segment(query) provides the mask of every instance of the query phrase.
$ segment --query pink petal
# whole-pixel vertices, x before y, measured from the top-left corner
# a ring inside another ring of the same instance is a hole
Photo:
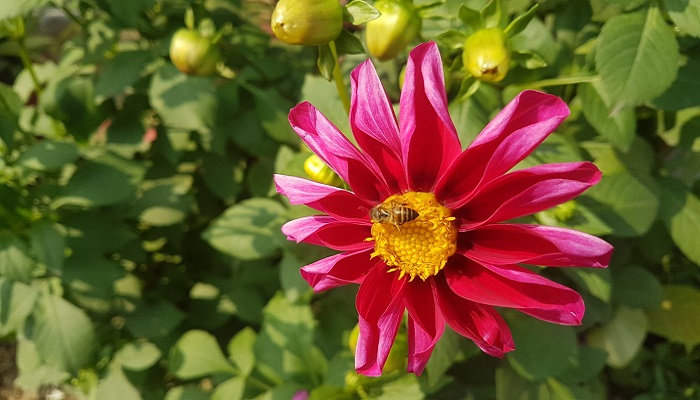
[[[356,194],[369,203],[377,204],[390,195],[386,184],[377,173],[377,167],[366,158],[359,151],[327,118],[308,102],[304,102],[291,109],[289,116],[290,124],[300,137],[309,147],[316,154],[337,173],[342,179],[346,181]]]
[[[401,154],[401,144],[395,115],[391,103],[371,62],[367,60],[354,69],[351,74],[352,94],[352,101],[350,113],[350,123],[356,141],[365,154],[374,160],[387,183],[393,192],[404,192],[407,188]]]
[[[397,273],[386,273],[386,268],[382,262],[369,272],[360,286],[356,300],[356,306],[358,311],[360,332],[355,357],[355,366],[358,373],[369,376],[380,376],[396,335],[403,316],[404,308],[403,293],[406,279],[397,279]]]
[[[510,331],[506,323],[493,307],[476,303],[459,296],[453,292],[444,278],[444,273],[435,277],[438,303],[447,324],[458,333],[474,341],[476,345],[489,355],[501,358],[507,352],[514,350],[514,345]]]
[[[494,180],[484,187],[455,214],[464,219],[462,229],[469,229],[486,223],[502,221],[532,214],[565,202],[577,196],[598,182],[601,177],[601,173],[595,165],[589,162],[575,162],[577,163],[546,164],[512,172]]]
[[[288,222],[282,226],[282,232],[286,235],[289,240],[323,246],[339,251],[365,249],[373,247],[373,243],[369,243],[365,240],[371,237],[370,227],[369,224],[361,225],[339,221],[332,217],[328,216],[310,216],[296,219]]]
[[[420,375],[428,362],[434,348],[444,331],[444,320],[437,303],[433,279],[429,279],[425,282],[417,280],[409,283],[405,290],[406,307],[408,311],[408,371]]]
[[[428,192],[432,191],[436,181],[459,155],[461,147],[454,125],[448,112],[441,58],[437,47],[434,41],[417,46],[410,54],[406,69],[405,78],[400,100],[400,127],[404,160],[407,170],[410,190]]]
[[[318,292],[352,283],[361,283],[368,271],[380,261],[376,259],[370,261],[370,255],[374,248],[359,250],[337,254],[320,260],[301,268],[301,275],[313,288],[315,292]]]
[[[572,289],[556,283],[522,267],[514,265],[504,265],[494,266],[468,261],[460,265],[456,265],[445,272],[447,283],[454,293],[465,299],[479,303],[502,307],[515,308],[546,321],[564,325],[579,325],[584,315],[585,307],[581,296]]]
[[[472,231],[460,233],[460,240],[469,244],[460,252],[468,258],[489,264],[500,265],[524,263],[548,266],[572,266],[604,268],[608,266],[614,248],[603,240],[591,235],[569,229],[536,225],[508,224],[493,224],[482,226]]]
[[[448,208],[457,208],[464,204],[475,190],[509,170],[533,151],[548,135],[552,133],[569,114],[569,110],[565,103],[558,97],[539,92],[527,90],[521,93],[502,110],[485,128],[468,148],[461,154],[435,188],[436,197]]]
[[[348,220],[369,222],[369,212],[372,206],[358,197],[352,192],[301,178],[276,174],[274,177],[275,184],[278,192],[288,198],[291,204],[303,204],[328,214],[339,220],[349,221]]]

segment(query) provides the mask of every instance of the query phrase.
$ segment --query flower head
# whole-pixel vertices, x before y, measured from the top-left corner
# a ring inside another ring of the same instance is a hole
[[[310,103],[301,103],[290,112],[290,123],[305,143],[349,185],[350,191],[295,177],[276,175],[277,190],[295,204],[304,204],[324,213],[290,221],[281,228],[290,240],[329,247],[340,252],[302,268],[301,274],[318,292],[351,283],[360,284],[356,300],[360,331],[355,360],[357,372],[367,375],[380,375],[406,310],[408,338],[408,371],[421,374],[446,324],[491,355],[499,357],[515,348],[509,328],[493,307],[509,307],[545,321],[566,325],[580,325],[585,309],[580,294],[518,265],[523,263],[559,267],[574,266],[607,267],[613,247],[596,237],[563,228],[502,222],[529,215],[569,201],[599,181],[602,173],[589,161],[542,165],[508,172],[547,137],[570,113],[565,103],[557,97],[534,91],[523,91],[492,120],[466,150],[462,149],[448,111],[440,56],[435,43],[424,43],[411,51],[400,101],[399,121],[371,63],[366,61],[351,72],[352,98],[350,125],[359,149]]]

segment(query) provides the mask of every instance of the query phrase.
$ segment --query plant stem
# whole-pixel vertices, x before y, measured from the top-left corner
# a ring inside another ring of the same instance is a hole
[[[336,46],[334,41],[331,41],[329,44],[330,49],[334,59],[335,64],[333,70],[333,75],[337,90],[340,98],[343,104],[345,110],[348,115],[350,111],[350,100],[349,95],[347,90],[341,73]]]
[[[35,92],[37,99],[40,99],[42,91],[41,83],[40,83],[37,75],[34,69],[33,63],[29,57],[26,47],[24,37],[16,39],[19,47],[19,55],[21,60],[24,67],[29,73],[33,83]]]

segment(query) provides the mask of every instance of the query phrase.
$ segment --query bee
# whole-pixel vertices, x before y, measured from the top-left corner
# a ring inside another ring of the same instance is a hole
[[[400,231],[399,226],[412,221],[418,218],[419,214],[417,211],[401,203],[391,203],[387,205],[381,204],[374,207],[370,210],[370,218],[376,222],[381,223],[388,223],[393,225]]]

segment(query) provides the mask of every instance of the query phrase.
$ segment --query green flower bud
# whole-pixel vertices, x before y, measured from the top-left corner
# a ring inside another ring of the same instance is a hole
[[[221,60],[221,53],[214,43],[203,37],[196,31],[185,28],[181,28],[173,35],[170,46],[170,59],[177,69],[184,73],[192,75],[210,75],[216,72],[217,63]]]
[[[374,3],[374,7],[382,13],[379,17],[366,23],[366,30],[365,35],[367,47],[370,54],[380,60],[385,61],[396,57],[410,42],[416,38],[420,31],[421,27],[421,19],[416,10],[411,0],[378,0]]]
[[[465,42],[463,52],[463,63],[467,71],[477,79],[488,82],[498,82],[504,79],[508,72],[511,58],[511,53],[509,40],[503,31],[497,28],[481,29],[468,37]]]
[[[406,334],[403,330],[398,332],[391,349],[383,369],[383,373],[390,373],[394,371],[405,369],[407,360],[406,356],[407,352],[407,339]],[[359,338],[359,324],[356,324],[348,338],[348,345],[353,354],[356,352],[356,349]],[[346,385],[351,387],[348,377],[346,377]]]
[[[341,187],[343,183],[339,176],[316,155],[312,153],[305,161],[303,166],[306,173],[313,181],[332,186]]]
[[[342,8],[338,0],[280,0],[273,11],[271,19],[271,27],[276,37],[283,42],[289,44],[314,46],[326,44],[339,36],[343,26],[343,15]]]

